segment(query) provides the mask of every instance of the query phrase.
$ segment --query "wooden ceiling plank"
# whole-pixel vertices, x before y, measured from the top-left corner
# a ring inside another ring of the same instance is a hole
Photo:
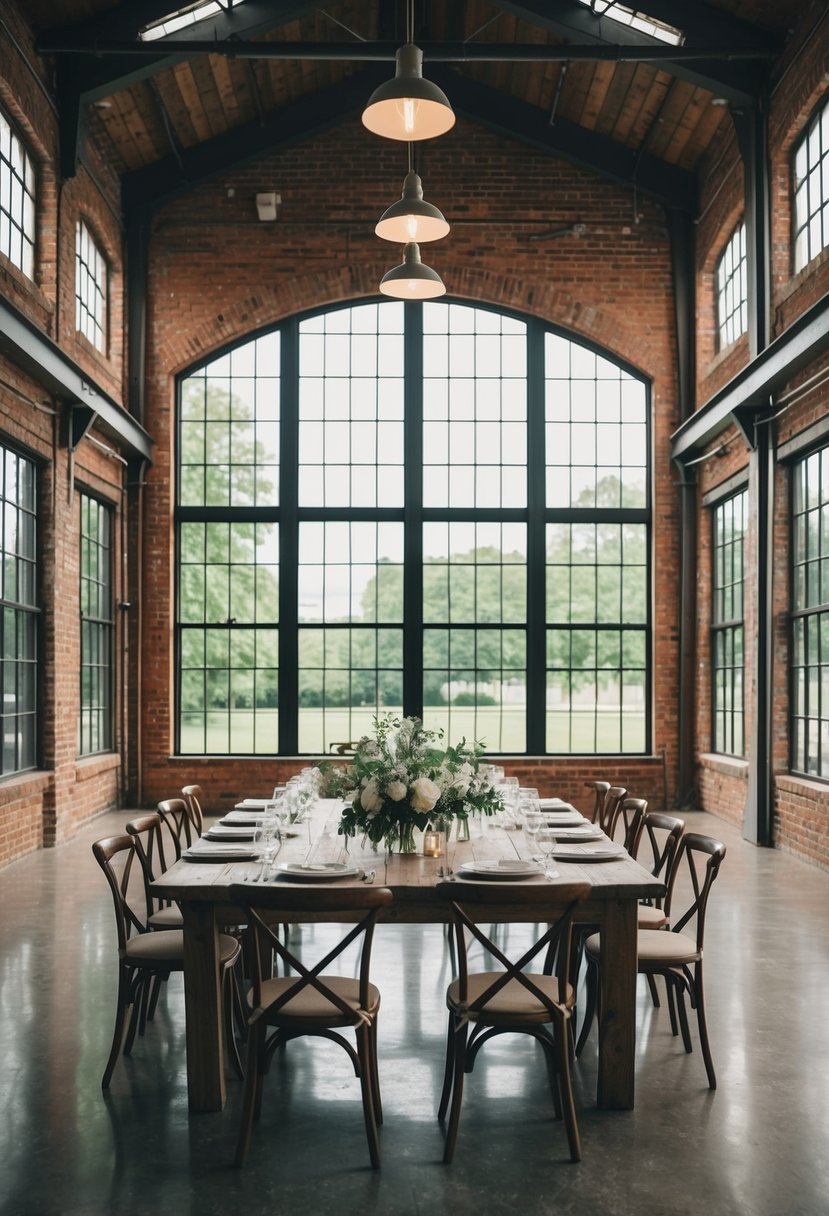
[[[211,133],[209,122],[203,106],[198,83],[194,75],[192,62],[176,64],[173,70],[175,81],[195,132],[197,143],[209,138]]]
[[[582,120],[585,126],[589,129],[596,130],[599,116],[612,83],[617,66],[609,63],[596,63],[591,89],[587,97]]]

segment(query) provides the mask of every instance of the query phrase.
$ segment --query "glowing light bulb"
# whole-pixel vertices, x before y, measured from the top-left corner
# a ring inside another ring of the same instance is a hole
[[[406,225],[409,241],[413,241],[417,240],[418,221],[416,216],[412,215],[406,217]]]
[[[403,101],[403,119],[405,131],[409,134],[413,133],[415,128],[416,106],[414,99],[406,98]]]

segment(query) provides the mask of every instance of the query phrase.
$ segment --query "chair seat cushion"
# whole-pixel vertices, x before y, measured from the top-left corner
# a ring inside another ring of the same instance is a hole
[[[668,924],[668,917],[663,909],[646,905],[639,905],[637,909],[637,921],[639,929],[660,929]]]
[[[481,1010],[469,1013],[469,1021],[483,1021],[495,1024],[520,1021],[533,1022],[547,1022],[552,1017],[546,1006],[517,980],[512,979],[491,998]],[[468,1004],[472,1004],[503,973],[499,972],[469,973],[467,982]],[[531,982],[545,993],[560,1008],[565,1008],[559,1004],[559,977],[527,972]],[[456,979],[447,989],[447,1005],[454,1012],[463,1012],[460,1000],[460,984]],[[566,1007],[572,1006],[574,995],[573,987],[568,983],[566,987]]]
[[[309,985],[302,987],[298,993],[272,1014],[267,1008],[288,989],[296,987],[299,981],[296,977],[276,977],[265,981],[262,986],[262,1004],[265,1008],[264,1019],[267,1023],[289,1027],[312,1023],[321,1027],[350,1026],[354,1024],[361,1008],[359,980],[345,977],[322,975],[319,980],[345,1001],[352,1013],[346,1014],[321,993]],[[368,993],[368,1008],[364,1011],[370,1016],[374,1016],[379,1008],[380,994],[376,986],[370,983]]]
[[[702,953],[697,950],[696,940],[684,934],[671,932],[656,932],[646,929],[637,932],[637,947],[638,961],[640,969],[647,969],[648,964],[661,967],[697,962]],[[599,958],[601,951],[600,934],[595,934],[586,940],[585,951],[594,958]]]
[[[149,926],[155,930],[176,929],[182,928],[183,924],[183,919],[182,914],[178,906],[172,905],[173,906],[163,908],[151,915],[148,921]]]
[[[182,970],[184,949],[183,932],[179,930],[162,930],[141,934],[128,940],[124,959],[134,966],[174,970]],[[241,951],[237,939],[222,933],[219,937],[219,957],[221,966],[233,961]]]

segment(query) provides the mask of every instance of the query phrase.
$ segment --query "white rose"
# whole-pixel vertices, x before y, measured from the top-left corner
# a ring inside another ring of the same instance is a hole
[[[452,788],[459,792],[461,799],[465,797],[469,790],[473,771],[472,767],[468,762],[464,762],[457,771],[452,782]]]
[[[363,809],[370,815],[375,814],[382,809],[383,803],[382,797],[380,796],[376,780],[373,777],[364,787],[360,796],[360,802]]]
[[[386,792],[389,798],[393,801],[398,802],[404,799],[407,791],[407,787],[402,781],[394,780],[389,783],[386,788]]]
[[[412,807],[415,811],[428,812],[434,808],[441,795],[441,791],[438,785],[427,777],[419,777],[412,783],[413,796],[411,802]]]

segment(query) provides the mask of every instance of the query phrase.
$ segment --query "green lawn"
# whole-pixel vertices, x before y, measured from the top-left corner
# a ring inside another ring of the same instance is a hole
[[[555,754],[611,753],[643,751],[645,739],[645,719],[643,710],[626,710],[621,716],[615,707],[602,707],[595,722],[593,709],[549,710],[546,716],[549,751]],[[490,707],[427,707],[425,718],[427,726],[444,728],[446,740],[456,741],[462,736],[479,740],[494,754],[525,751],[524,707]],[[202,732],[191,727],[182,731],[181,754],[250,754],[273,755],[278,727],[278,710],[259,710],[255,717],[251,711],[236,711],[231,717],[231,735],[228,747],[228,716],[220,712],[209,715],[206,742]],[[349,709],[301,709],[299,715],[299,754],[326,754],[331,743],[352,741],[372,731],[374,710],[356,707]]]

